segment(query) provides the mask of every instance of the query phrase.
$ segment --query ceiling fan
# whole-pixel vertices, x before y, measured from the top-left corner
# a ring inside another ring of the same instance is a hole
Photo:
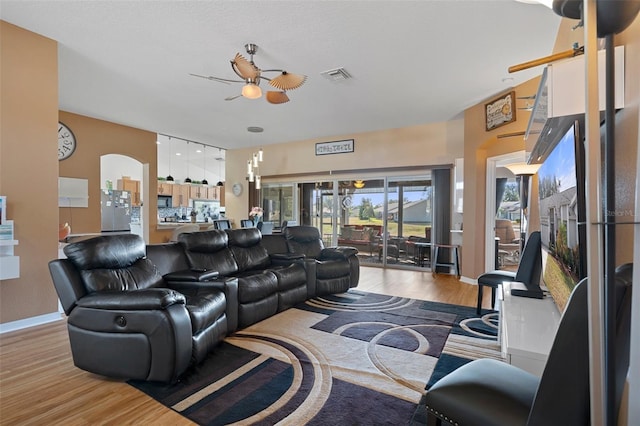
[[[279,90],[266,92],[266,99],[269,103],[276,104],[280,104],[288,102],[289,98],[286,91],[296,89],[306,82],[307,76],[305,75],[293,74],[281,69],[276,69],[262,70],[255,65],[253,58],[259,48],[256,44],[249,43],[245,45],[246,52],[250,55],[250,59],[248,60],[238,52],[234,59],[230,61],[232,69],[235,74],[239,76],[241,80],[221,78],[217,77],[194,74],[190,75],[227,84],[234,83],[244,83],[241,94],[224,98],[228,101],[243,97],[250,99],[259,99],[262,95],[260,84],[262,80],[268,81],[268,84]],[[271,78],[264,76],[263,73],[274,72],[281,73],[278,76]]]

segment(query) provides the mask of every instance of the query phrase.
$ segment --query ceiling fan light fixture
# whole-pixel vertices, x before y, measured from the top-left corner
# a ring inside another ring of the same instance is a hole
[[[362,180],[355,180],[353,186],[358,189],[364,188],[365,184],[366,183]]]
[[[242,89],[242,96],[249,99],[257,99],[261,97],[262,96],[262,92],[259,86],[252,82],[248,82]]]
[[[255,64],[253,59],[258,50],[258,45],[251,43],[244,45],[249,59],[238,52],[230,62],[232,70],[241,80],[202,75],[190,73],[190,75],[226,84],[235,83],[245,83],[242,88],[241,95],[229,96],[224,99],[230,101],[242,97],[249,99],[259,99],[262,95],[262,91],[259,86],[262,79],[267,80],[269,84],[281,92],[268,92],[266,98],[269,103],[274,104],[287,103],[289,99],[285,92],[299,87],[305,83],[307,79],[307,75],[296,74],[292,74],[282,69],[268,69],[264,70],[260,68]],[[280,73],[274,78],[263,76],[263,73],[274,73]]]

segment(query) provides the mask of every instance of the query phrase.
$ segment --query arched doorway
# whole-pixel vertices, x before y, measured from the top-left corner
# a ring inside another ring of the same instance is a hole
[[[116,154],[101,155],[100,164],[101,228],[102,233],[111,232],[131,232],[142,236],[147,240],[149,236],[145,236],[146,220],[147,215],[143,201],[144,197],[144,165],[135,159],[127,156]]]

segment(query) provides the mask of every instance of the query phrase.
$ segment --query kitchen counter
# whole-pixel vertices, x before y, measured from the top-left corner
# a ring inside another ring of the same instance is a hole
[[[158,230],[172,230],[180,226],[193,223],[190,221],[180,221],[178,222],[158,222],[157,227]],[[200,226],[201,230],[203,230],[214,224],[211,222],[196,222],[195,224]]]

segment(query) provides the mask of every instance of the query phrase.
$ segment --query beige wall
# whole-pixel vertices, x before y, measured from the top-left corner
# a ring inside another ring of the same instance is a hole
[[[16,238],[20,243],[15,248],[15,254],[20,257],[20,278],[0,281],[0,323],[37,316],[57,311],[57,300],[47,267],[48,261],[57,257],[57,183],[58,171],[57,148],[58,94],[57,43],[53,41],[4,22],[0,20],[0,73],[1,107],[0,128],[0,194],[8,196],[7,219],[14,219]]]
[[[59,169],[59,176],[88,179],[89,204],[88,208],[71,208],[63,207],[59,208],[60,223],[68,222],[71,226],[73,233],[93,233],[101,231],[100,189],[104,186],[100,179],[100,159],[102,155],[111,154],[117,154],[129,156],[143,164],[147,164],[149,169],[148,175],[152,177],[150,191],[142,191],[146,194],[156,195],[157,159],[156,133],[146,131],[66,112],[60,110],[59,119],[71,129],[77,139],[77,148],[73,155],[69,158],[60,162]],[[155,232],[157,220],[157,200],[156,196],[150,196],[146,204],[152,213],[149,218],[151,242],[162,242],[162,238]]]
[[[327,176],[338,171],[353,170],[367,170],[392,167],[425,166],[451,164],[463,154],[463,120],[456,120],[443,123],[429,124],[403,128],[346,135],[264,146],[264,161],[260,167],[260,171],[266,182],[277,180],[277,175],[287,175],[286,180],[293,181],[298,176],[300,181],[310,179],[312,174]],[[226,215],[237,221],[248,216],[248,200],[246,176],[246,163],[255,149],[227,150],[226,177]],[[315,143],[345,139],[354,139],[354,153],[315,156]],[[245,188],[241,197],[235,197],[230,191],[234,182],[241,182]]]
[[[488,158],[519,151],[531,151],[532,147],[528,145],[522,136],[517,136],[497,138],[502,135],[526,131],[531,112],[524,110],[517,110],[516,121],[486,132],[484,103],[497,96],[493,97],[466,110],[464,118],[465,135],[464,150],[464,206],[463,221],[464,227],[462,271],[462,275],[470,279],[474,279],[485,271],[486,183],[486,167]],[[528,81],[514,88],[516,97],[524,97],[536,94],[540,77]],[[526,100],[516,100],[516,108],[524,107]]]

